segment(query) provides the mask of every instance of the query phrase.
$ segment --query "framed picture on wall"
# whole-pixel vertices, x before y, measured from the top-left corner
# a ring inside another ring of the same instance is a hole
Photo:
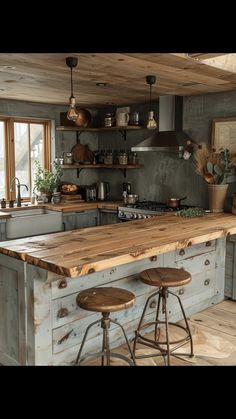
[[[216,149],[217,152],[220,148],[228,149],[231,151],[235,151],[236,149],[236,117],[231,117],[227,118],[221,118],[213,119],[212,122],[212,147]]]

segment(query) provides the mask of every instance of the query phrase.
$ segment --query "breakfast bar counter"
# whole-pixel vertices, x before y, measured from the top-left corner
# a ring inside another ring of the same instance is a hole
[[[123,324],[132,340],[146,298],[154,289],[140,282],[138,272],[150,267],[165,266],[183,268],[192,274],[192,282],[187,286],[175,290],[184,302],[187,316],[223,300],[224,292],[226,237],[236,234],[236,217],[231,214],[208,214],[202,217],[184,218],[176,216],[172,213],[151,218],[112,225],[83,229],[0,243],[0,302],[1,308],[0,363],[8,365],[16,364],[25,365],[69,365],[73,363],[85,329],[90,322],[99,318],[96,313],[85,312],[76,305],[76,296],[81,290],[95,286],[107,285],[129,289],[136,294],[136,303],[132,309],[116,314],[116,319]],[[99,347],[99,325],[88,341],[88,351]],[[181,314],[173,304],[170,296],[170,310],[171,320],[181,319]],[[111,341],[116,345],[120,343],[122,338],[116,326],[111,331]],[[151,318],[157,301],[153,301],[148,312]]]

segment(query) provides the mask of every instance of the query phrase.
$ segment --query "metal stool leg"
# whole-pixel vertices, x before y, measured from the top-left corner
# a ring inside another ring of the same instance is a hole
[[[136,363],[134,355],[132,350],[128,339],[124,329],[122,325],[116,321],[112,320],[110,321],[115,324],[116,324],[122,329],[123,333],[124,336],[129,350],[131,357],[133,361],[134,365],[136,365]]]
[[[106,364],[109,365],[110,365],[110,354],[109,339],[109,335],[110,319],[109,317],[110,313],[108,312],[104,312],[106,313],[102,313],[101,326],[103,329],[103,343],[102,348],[101,365],[104,366],[104,356],[106,356]]]
[[[163,305],[163,309],[162,309],[164,316],[165,314],[165,319],[166,337],[166,349],[167,361],[167,365],[170,366],[170,352],[169,335],[168,312],[167,305],[168,291],[166,288],[162,288],[162,293],[161,293]]]
[[[154,334],[155,340],[156,342],[158,338],[159,338],[160,332],[160,328],[158,327],[159,325],[159,313],[160,309],[161,295],[159,290],[158,301],[156,315],[155,333]],[[157,339],[157,329],[159,332],[159,334]]]
[[[149,302],[152,298],[160,293],[160,290],[158,290],[150,295],[146,301],[141,317],[137,328],[135,332],[135,337],[133,347],[133,352],[135,357],[136,345],[138,340],[139,334],[139,332],[142,326],[146,311],[148,307]]]
[[[106,365],[110,367],[110,361],[112,357],[124,360],[128,364],[132,366],[136,365],[134,357],[126,334],[123,326],[119,323],[110,319],[110,313],[106,312],[102,314],[102,318],[90,324],[87,328],[81,344],[79,352],[75,363],[80,365],[80,363],[86,359],[92,358],[97,356],[101,356],[101,365],[104,366],[106,361]],[[131,356],[131,360],[126,356],[110,351],[109,332],[110,324],[111,322],[116,324],[121,328],[125,338]],[[97,323],[101,323],[101,326],[103,330],[102,351],[81,357],[82,351],[89,331],[91,327]]]
[[[186,331],[187,331],[190,343],[190,355],[188,356],[192,357],[194,356],[193,349],[193,341],[191,332],[184,309],[182,303],[181,299],[180,298],[177,294],[174,293],[169,291],[169,293],[176,297],[177,298],[182,312],[186,327]]]
[[[100,322],[100,319],[90,324],[87,328],[81,344],[80,349],[77,356],[75,364],[78,364],[78,361],[80,361],[81,354],[87,337],[89,331],[92,326]]]

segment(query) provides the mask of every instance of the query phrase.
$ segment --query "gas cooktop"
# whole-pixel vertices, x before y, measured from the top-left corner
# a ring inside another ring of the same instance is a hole
[[[189,206],[187,205],[181,205],[177,207],[173,208],[168,206],[164,203],[159,202],[155,201],[149,201],[143,200],[145,201],[139,201],[134,204],[126,204],[123,206],[127,209],[130,208],[135,209],[139,209],[151,211],[166,212],[178,211],[179,210],[185,208],[189,208]]]
[[[189,205],[181,205],[177,207],[173,208],[168,206],[164,203],[159,202],[155,201],[149,201],[143,200],[145,201],[139,201],[134,204],[126,204],[118,208],[118,216],[120,220],[127,220],[138,219],[149,218],[153,216],[160,215],[165,212],[174,212],[184,208],[189,208]]]

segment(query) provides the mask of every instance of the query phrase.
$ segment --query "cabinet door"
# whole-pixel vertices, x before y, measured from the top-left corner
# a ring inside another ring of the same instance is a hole
[[[236,300],[236,235],[231,235],[231,236],[227,238],[226,245],[226,254],[225,275],[225,296],[234,299],[232,300]]]
[[[76,229],[81,228],[93,227],[98,225],[98,211],[97,209],[95,210],[91,210],[78,213],[76,213],[76,218],[75,227]]]
[[[74,213],[66,213],[65,215],[64,213],[62,218],[63,224],[63,230],[65,231],[72,230],[77,228],[76,225],[76,214]]]
[[[5,220],[1,222],[0,223],[0,241],[2,241],[6,240],[6,236],[5,232],[6,230],[6,224]]]
[[[119,222],[118,215],[117,217],[117,212],[108,212],[100,211],[100,225],[115,224]]]

